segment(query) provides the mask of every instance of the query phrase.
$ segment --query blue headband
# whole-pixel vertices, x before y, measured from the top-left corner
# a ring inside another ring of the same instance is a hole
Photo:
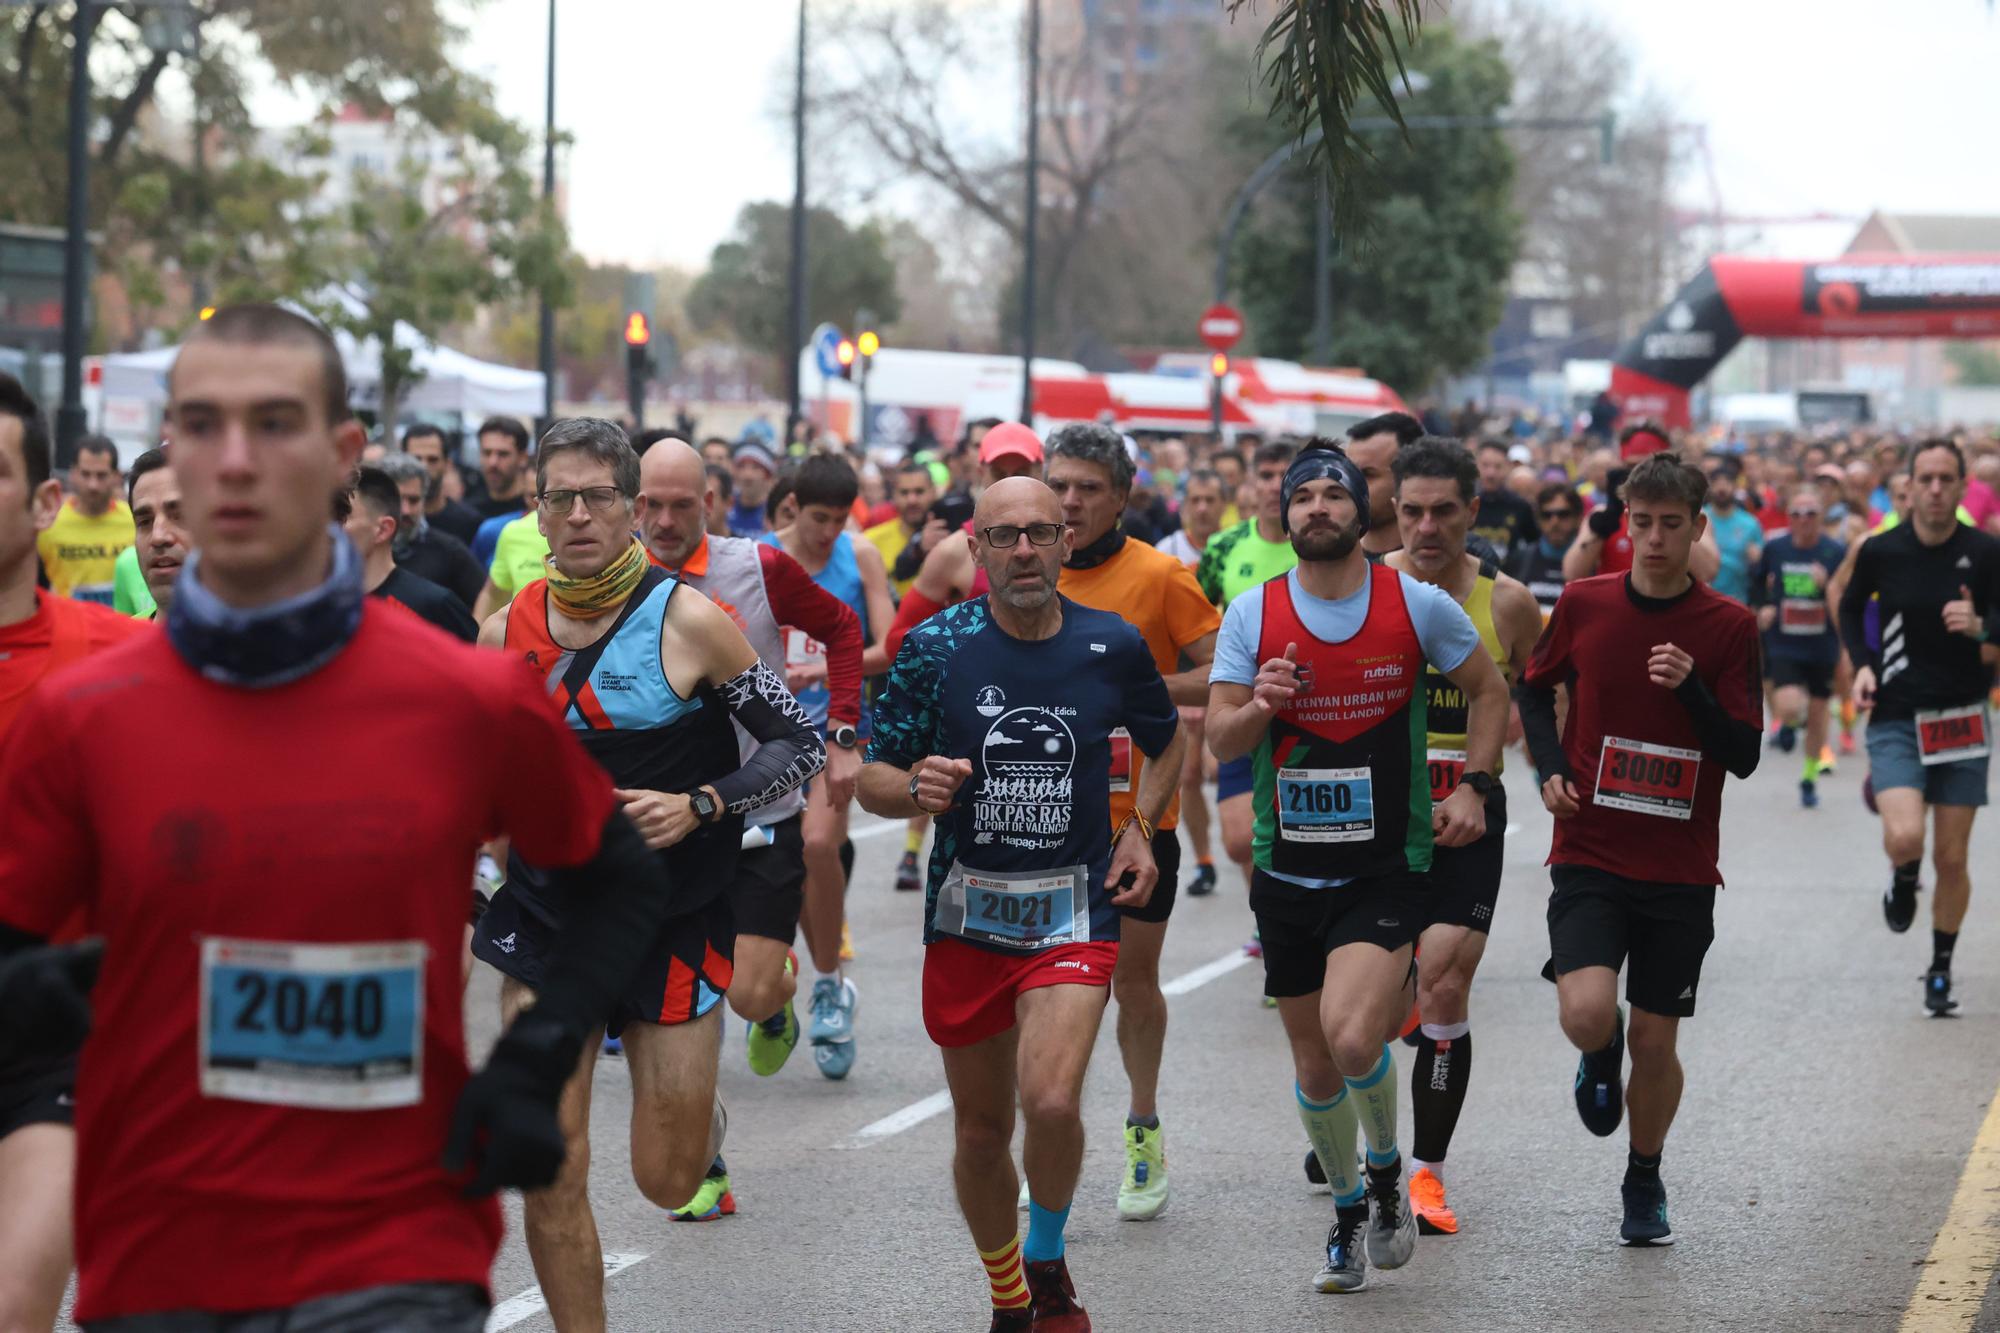
[[[1355,503],[1360,531],[1365,534],[1369,525],[1369,494],[1366,479],[1357,465],[1341,450],[1315,446],[1300,452],[1291,463],[1281,483],[1281,527],[1289,534],[1289,511],[1291,500],[1298,487],[1309,482],[1330,479],[1340,485]]]

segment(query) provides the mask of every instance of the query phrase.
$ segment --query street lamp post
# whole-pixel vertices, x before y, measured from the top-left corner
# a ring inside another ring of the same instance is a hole
[[[1020,417],[1022,424],[1033,425],[1032,363],[1034,356],[1036,313],[1039,144],[1039,69],[1040,0],[1029,0],[1026,195],[1024,227],[1022,318],[1022,391]]]
[[[556,1],[549,0],[548,9],[544,156],[542,189],[545,205],[553,211],[556,173],[555,147],[556,31]],[[541,431],[545,431],[555,418],[555,313],[546,289],[540,294],[537,350],[538,368],[544,379],[544,389]]]
[[[788,449],[802,416],[801,360],[806,339],[807,298],[806,161],[806,83],[807,15],[806,0],[799,0],[794,100],[795,174],[791,220],[790,325],[788,341],[788,402],[785,443]]]

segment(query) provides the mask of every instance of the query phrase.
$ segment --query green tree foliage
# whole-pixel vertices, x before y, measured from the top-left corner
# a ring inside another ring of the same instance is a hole
[[[1370,244],[1347,247],[1333,262],[1332,358],[1336,364],[1359,365],[1405,394],[1421,391],[1438,376],[1476,364],[1501,313],[1520,226],[1508,203],[1514,160],[1499,131],[1475,128],[1384,133],[1364,190],[1351,200]],[[1312,322],[1317,173],[1297,169],[1259,201],[1234,256],[1236,283],[1258,353],[1303,359]],[[1408,59],[1428,80],[1423,91],[1405,100],[1406,115],[1489,115],[1503,110],[1510,96],[1510,73],[1493,42],[1463,42],[1446,26],[1426,29]]]
[[[770,357],[782,368],[789,357],[790,311],[788,281],[790,254],[790,205],[772,202],[747,203],[739,214],[733,234],[713,250],[708,267],[688,293],[687,315],[696,328],[728,330],[742,344]],[[831,210],[810,208],[807,217],[808,281],[807,324],[830,321],[848,329],[862,307],[872,310],[880,326],[892,325],[903,313],[895,270],[882,229],[874,222],[851,228]]]
[[[2000,352],[1992,342],[1953,342],[1947,344],[1944,351],[1946,361],[1954,370],[1956,383],[1971,386],[2000,386]]]

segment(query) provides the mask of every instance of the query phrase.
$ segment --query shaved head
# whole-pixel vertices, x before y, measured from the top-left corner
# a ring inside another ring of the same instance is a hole
[[[701,545],[707,526],[707,468],[700,454],[679,439],[662,439],[651,445],[640,459],[640,482],[634,510],[641,538],[652,555],[669,568],[678,569]]]
[[[1021,476],[1002,479],[986,487],[975,505],[974,518],[975,533],[995,524],[1025,524],[1033,522],[1062,522],[1061,505],[1054,492],[1044,482],[1031,477]]]
[[[975,555],[988,576],[993,605],[1024,613],[1040,612],[1055,598],[1061,567],[1073,549],[1074,535],[1063,523],[1061,502],[1044,482],[1027,476],[997,480],[982,493],[974,509]],[[1029,534],[1034,529],[1055,528],[1058,539],[1049,545],[1036,545]],[[995,545],[991,538],[996,529],[1013,530],[1014,541]]]

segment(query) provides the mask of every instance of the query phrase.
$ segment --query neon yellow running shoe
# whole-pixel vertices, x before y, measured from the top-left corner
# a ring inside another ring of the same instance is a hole
[[[1127,1166],[1118,1197],[1119,1216],[1126,1220],[1149,1220],[1159,1215],[1167,1206],[1169,1190],[1163,1140],[1160,1129],[1127,1124],[1124,1130]]]
[[[670,1220],[678,1222],[698,1222],[715,1220],[736,1214],[737,1206],[730,1188],[730,1181],[723,1159],[718,1155],[693,1198],[684,1207],[670,1211]]]
[[[748,1022],[747,1027],[746,1056],[750,1069],[760,1076],[771,1076],[780,1071],[798,1044],[801,1030],[793,1000],[788,999],[779,1013],[761,1022]],[[784,964],[786,975],[796,974],[796,957],[789,950]]]

